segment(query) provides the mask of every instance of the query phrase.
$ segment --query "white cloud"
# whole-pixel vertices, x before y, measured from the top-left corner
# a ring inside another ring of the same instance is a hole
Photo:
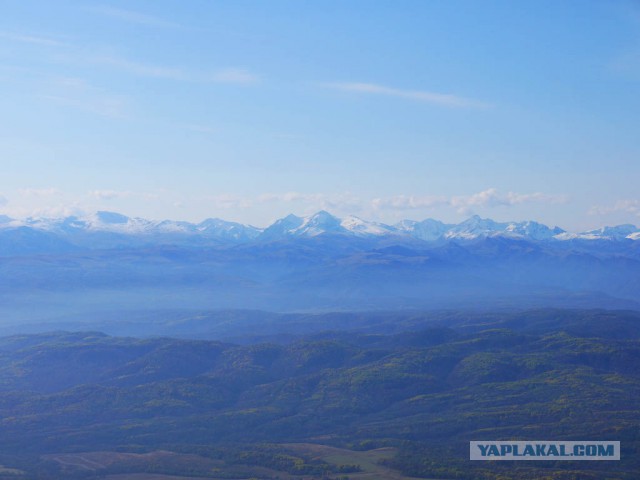
[[[88,195],[99,200],[111,200],[127,198],[135,198],[149,201],[150,200],[156,200],[160,198],[160,195],[156,193],[142,192],[135,192],[124,190],[102,189],[97,190],[88,191]]]
[[[374,198],[371,202],[373,209],[390,209],[401,210],[410,209],[431,208],[450,204],[448,197],[438,196],[417,196],[397,195],[397,196],[382,198]]]
[[[329,83],[323,85],[327,88],[362,94],[368,94],[390,96],[396,97],[448,107],[457,108],[482,108],[490,106],[486,103],[452,94],[424,91],[400,89],[371,83]]]
[[[525,194],[513,192],[503,194],[493,187],[486,190],[466,196],[458,195],[454,196],[432,195],[400,195],[385,197],[377,197],[370,200],[365,200],[350,193],[332,194],[290,192],[280,193],[269,193],[258,196],[255,203],[260,204],[276,203],[293,204],[298,204],[306,207],[308,211],[323,209],[345,213],[365,212],[370,215],[376,215],[384,211],[395,211],[399,212],[413,210],[441,208],[450,208],[461,214],[467,214],[472,213],[474,209],[481,208],[509,207],[529,203],[542,203],[553,204],[564,203],[569,200],[566,195],[551,195],[538,192]]]
[[[5,214],[13,218],[43,217],[44,218],[60,218],[70,216],[79,216],[87,214],[87,210],[73,201],[72,203],[66,204],[51,205],[31,207],[25,206],[17,206],[4,209]]]
[[[262,203],[273,202],[295,202],[299,201],[306,202],[315,202],[322,201],[327,197],[323,194],[307,194],[296,192],[288,192],[284,193],[271,193],[263,194],[258,197],[258,201]]]
[[[626,199],[617,201],[613,206],[594,206],[587,212],[591,215],[605,215],[613,213],[620,212],[629,213],[640,217],[640,200],[634,199]]]
[[[111,200],[115,199],[131,197],[133,192],[126,191],[114,190],[110,190],[94,190],[89,192],[89,195],[97,199],[102,200]]]
[[[283,193],[269,193],[261,195],[257,198],[257,203],[296,203],[304,205],[308,211],[327,210],[338,210],[348,213],[352,213],[362,210],[363,202],[360,198],[350,193],[329,194],[311,193],[311,194],[296,192],[287,192]]]
[[[5,197],[1,195],[0,196],[0,206],[3,206],[9,203],[8,199]]]
[[[101,15],[121,20],[130,23],[145,26],[167,28],[175,28],[181,26],[177,23],[166,20],[149,14],[102,5],[104,6],[99,6],[89,7],[84,10]]]
[[[551,195],[538,192],[529,194],[510,192],[501,195],[495,187],[480,192],[464,196],[411,196],[401,195],[384,198],[376,198],[372,200],[372,208],[379,210],[385,209],[392,210],[405,210],[442,207],[452,207],[459,213],[468,214],[475,208],[493,208],[503,206],[508,207],[528,203],[549,203],[553,204],[564,203],[568,201],[567,195]]]

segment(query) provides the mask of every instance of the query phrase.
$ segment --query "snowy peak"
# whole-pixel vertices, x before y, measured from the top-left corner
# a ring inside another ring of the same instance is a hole
[[[117,213],[101,211],[84,217],[72,216],[54,219],[31,217],[21,222],[22,225],[41,230],[62,234],[75,234],[85,232],[109,232],[127,234],[137,234],[142,233],[151,227],[153,223],[147,220],[138,218],[131,218]]]
[[[621,225],[610,227],[608,226],[598,229],[580,233],[571,233],[565,232],[554,237],[559,240],[597,240],[622,241],[626,239],[631,240],[640,240],[640,228],[630,224]]]
[[[599,229],[588,231],[582,235],[619,240],[623,239],[638,233],[640,229],[634,225],[630,224],[624,224],[619,226],[611,227],[603,227]]]
[[[442,238],[454,225],[445,224],[437,220],[431,219],[427,219],[420,222],[412,220],[404,220],[395,225],[395,228],[399,231],[403,232],[421,240],[428,241],[435,241]]]
[[[345,229],[353,234],[360,236],[369,236],[373,235],[375,236],[397,234],[399,229],[381,223],[366,221],[352,215],[347,217],[341,221],[340,225]]]
[[[325,233],[346,233],[346,229],[341,226],[341,220],[325,211],[319,211],[319,212],[309,217],[305,218],[304,222],[295,232],[297,235],[314,236]]]
[[[288,216],[278,220],[264,230],[260,236],[260,239],[265,240],[275,240],[292,235],[304,222],[304,218],[291,214]]]
[[[444,236],[447,238],[472,239],[483,237],[490,236],[498,232],[506,232],[506,230],[509,225],[508,223],[498,223],[490,219],[482,219],[479,215],[475,215],[459,224],[454,226],[448,230]]]
[[[476,215],[467,220],[448,229],[444,235],[445,238],[466,239],[471,239],[501,236],[534,240],[549,240],[561,234],[565,231],[557,227],[552,228],[534,221],[514,222],[499,223],[489,219],[483,219]]]
[[[96,221],[106,225],[107,224],[118,224],[120,225],[129,223],[130,218],[124,215],[118,213],[106,211],[97,211],[93,217],[97,220]]]
[[[203,234],[211,237],[215,237],[227,240],[242,241],[247,241],[255,239],[262,233],[262,229],[234,222],[229,222],[215,218],[210,218],[194,226],[197,231]]]
[[[109,232],[127,234],[136,234],[143,233],[149,230],[154,226],[153,222],[139,218],[131,218],[114,212],[100,211],[85,217],[68,217],[64,219],[61,225],[62,229],[72,228],[83,229],[98,232]]]
[[[336,235],[351,235],[360,237],[389,235],[398,233],[396,228],[380,223],[367,221],[355,216],[349,216],[341,219],[325,211],[320,211],[308,217],[299,217],[291,215],[277,221],[271,226],[264,230],[260,238],[264,240],[270,240],[280,237],[312,237],[329,234]]]
[[[327,233],[340,234],[348,233],[347,229],[341,226],[341,220],[325,211],[320,211],[315,214],[307,217],[299,217],[294,215],[290,215],[278,220],[264,231],[260,237],[263,240],[272,240],[289,237],[312,237]]]
[[[565,232],[564,230],[558,227],[550,228],[547,226],[534,221],[525,221],[527,222],[511,223],[506,227],[505,232],[522,237],[537,240],[547,240],[552,238]]]
[[[420,221],[404,220],[392,226],[351,216],[339,218],[323,210],[309,216],[301,217],[292,214],[278,220],[265,229],[215,218],[207,219],[197,224],[173,220],[152,221],[141,218],[132,218],[115,212],[99,211],[93,214],[84,216],[71,216],[57,219],[34,217],[21,220],[16,220],[0,214],[0,230],[4,231],[22,227],[59,235],[71,242],[87,244],[96,239],[119,238],[123,245],[130,239],[146,243],[198,243],[214,241],[238,243],[256,241],[271,241],[327,235],[336,235],[356,237],[368,237],[403,236],[431,242],[452,240],[462,242],[492,237],[503,237],[533,241],[565,241],[569,240],[584,241],[600,240],[613,241],[640,241],[640,228],[630,224],[602,228],[581,233],[569,233],[558,227],[551,228],[535,221],[511,222],[498,222],[475,215],[458,224],[448,224],[432,219]],[[85,242],[76,242],[72,239],[83,238]]]

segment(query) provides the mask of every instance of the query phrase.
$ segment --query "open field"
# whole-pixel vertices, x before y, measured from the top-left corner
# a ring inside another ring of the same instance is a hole
[[[388,447],[365,451],[356,451],[333,447],[325,445],[301,443],[302,444],[284,444],[284,446],[301,455],[308,455],[337,466],[342,465],[358,465],[362,472],[348,473],[349,479],[378,479],[401,480],[412,480],[416,478],[404,476],[392,469],[380,465],[379,461],[390,459],[397,453],[397,449]]]
[[[222,462],[197,455],[158,451],[142,454],[100,451],[82,453],[46,455],[42,457],[56,462],[69,473],[92,472],[99,474],[118,471],[122,473],[108,473],[104,478],[111,480],[177,480],[199,478],[217,479],[276,478],[285,480],[300,479],[331,479],[344,478],[345,474],[311,475],[294,475],[283,471],[251,465],[235,465],[227,469]],[[383,448],[367,451],[356,451],[317,444],[305,443],[279,444],[291,454],[309,459],[314,462],[325,462],[336,467],[357,465],[361,471],[346,474],[349,479],[372,479],[411,480],[415,477],[408,477],[379,464],[380,460],[390,459],[397,453],[395,448]],[[148,472],[151,468],[158,472]],[[180,471],[188,476],[180,475]]]

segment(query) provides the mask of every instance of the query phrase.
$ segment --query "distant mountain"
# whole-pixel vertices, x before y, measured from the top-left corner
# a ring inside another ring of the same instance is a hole
[[[325,211],[321,211],[313,215],[306,217],[291,215],[277,221],[269,227],[258,237],[262,240],[277,240],[294,237],[314,237],[320,235],[352,235],[361,237],[390,235],[399,233],[398,229],[384,224],[366,221],[354,216],[349,216],[344,219],[336,217]]]
[[[426,220],[419,222],[411,220],[404,220],[395,225],[396,229],[424,241],[435,241],[441,238],[443,238],[448,231],[456,225],[446,224],[439,221],[431,219],[426,219]]]
[[[499,236],[504,236],[534,240],[549,240],[554,238],[565,231],[558,227],[550,228],[544,225],[534,221],[500,223],[474,215],[467,220],[457,225],[452,226],[442,235],[446,238],[453,239],[475,239],[480,237]]]
[[[262,233],[262,229],[234,222],[230,222],[215,218],[215,219],[210,218],[200,223],[196,227],[197,231],[204,235],[218,238],[226,240],[231,240],[239,242],[242,242],[254,240]]]
[[[321,211],[309,217],[300,217],[293,215],[289,215],[277,221],[266,229],[259,238],[263,240],[277,240],[290,237],[311,237],[322,234],[345,234],[349,231],[341,226],[339,219],[325,211]]]
[[[562,240],[568,239],[599,240],[621,240],[628,239],[637,240],[640,235],[639,227],[629,224],[622,225],[611,227],[606,226],[598,229],[576,234],[565,233],[558,238]]]
[[[475,216],[455,226],[430,219],[419,222],[407,220],[391,226],[350,216],[342,219],[324,211],[306,217],[288,215],[264,229],[218,219],[208,219],[200,223],[172,221],[152,221],[109,212],[58,219],[36,218],[0,221],[0,316],[9,324],[59,317],[87,315],[92,318],[109,312],[118,319],[122,310],[242,308],[282,311],[413,309],[443,308],[532,307],[538,306],[640,309],[640,232],[628,224],[575,235],[534,222],[499,222]]]
[[[0,236],[7,231],[19,228],[27,228],[58,235],[71,244],[92,247],[126,246],[127,242],[132,241],[134,245],[151,244],[201,245],[212,242],[248,243],[255,241],[265,242],[317,237],[323,235],[366,238],[379,237],[406,237],[428,242],[457,241],[471,241],[492,237],[505,237],[536,242],[577,240],[582,241],[598,240],[619,241],[640,239],[640,228],[627,224],[578,233],[570,233],[558,227],[552,228],[534,221],[512,222],[498,222],[475,215],[458,224],[448,224],[432,219],[420,221],[404,220],[394,225],[368,221],[355,216],[339,218],[324,210],[302,218],[292,214],[278,220],[264,229],[220,219],[208,219],[198,224],[173,220],[153,221],[140,218],[131,218],[115,212],[100,211],[84,217],[47,218],[33,217],[21,220],[0,216]]]
[[[398,228],[380,223],[363,220],[358,217],[352,215],[347,217],[341,221],[341,226],[354,235],[363,236],[373,236],[396,235],[400,233]]]

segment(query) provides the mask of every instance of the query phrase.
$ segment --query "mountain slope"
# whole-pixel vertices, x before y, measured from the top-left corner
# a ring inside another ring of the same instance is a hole
[[[87,474],[87,469],[65,465],[67,476],[56,463],[42,464],[32,459],[44,454],[96,452],[148,452],[158,450],[233,458],[228,449],[239,448],[259,465],[270,466],[273,458],[265,453],[265,444],[320,443],[363,449],[397,445],[399,452],[390,464],[408,475],[430,478],[465,478],[496,479],[508,472],[508,466],[467,462],[469,440],[511,438],[595,439],[622,441],[623,454],[620,462],[560,462],[556,464],[524,463],[512,478],[606,478],[632,480],[640,467],[637,438],[640,386],[640,325],[636,316],[623,312],[536,311],[507,316],[464,316],[444,327],[441,318],[426,319],[421,327],[392,335],[336,331],[298,337],[293,342],[243,345],[196,340],[115,338],[96,333],[60,333],[0,338],[0,443],[4,465],[30,470],[37,466],[48,469],[46,478],[73,478],[72,474]],[[626,339],[600,334],[602,321],[628,329]],[[126,463],[114,472],[97,465],[95,474],[128,473]],[[304,478],[327,478],[308,471]],[[173,473],[169,470],[152,470],[156,473]]]

